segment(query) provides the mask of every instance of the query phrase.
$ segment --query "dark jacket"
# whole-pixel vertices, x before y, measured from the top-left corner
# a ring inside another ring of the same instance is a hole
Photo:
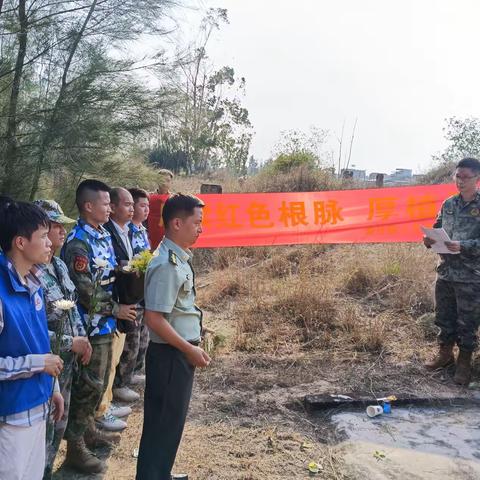
[[[125,265],[129,260],[128,253],[120,236],[115,226],[111,220],[102,226],[110,233],[115,254],[117,263],[118,266]],[[131,233],[129,229],[129,238],[131,243]]]
[[[130,301],[129,294],[130,287],[129,276],[122,274],[120,270],[122,266],[126,265],[129,260],[129,256],[122,239],[119,234],[116,227],[110,219],[103,227],[110,233],[113,247],[119,271],[117,271],[116,280],[114,286],[114,295],[120,304],[126,304],[135,303]],[[134,330],[136,326],[134,322],[118,319],[117,322],[117,329],[124,334]],[[129,239],[131,243],[131,233],[129,230]]]

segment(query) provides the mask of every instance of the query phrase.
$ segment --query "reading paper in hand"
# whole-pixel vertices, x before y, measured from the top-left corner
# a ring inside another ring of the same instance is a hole
[[[434,252],[441,254],[457,254],[460,252],[450,252],[444,242],[450,242],[451,240],[446,232],[443,228],[427,228],[422,226],[421,228],[424,234],[429,238],[436,241],[431,247]]]

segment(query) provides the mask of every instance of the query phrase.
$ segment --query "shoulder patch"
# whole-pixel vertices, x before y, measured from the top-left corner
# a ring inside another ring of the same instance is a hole
[[[169,250],[168,254],[169,262],[173,264],[174,265],[178,265],[177,256],[172,250]]]
[[[74,270],[79,273],[82,273],[87,271],[88,265],[88,259],[86,256],[80,255],[76,255],[74,258]]]
[[[43,306],[43,302],[41,297],[38,292],[35,292],[34,297],[34,303],[36,311],[38,311],[42,310]]]

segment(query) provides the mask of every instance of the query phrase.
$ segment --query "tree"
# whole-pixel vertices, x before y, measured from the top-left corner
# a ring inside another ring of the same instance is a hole
[[[445,138],[449,143],[444,152],[438,155],[433,155],[434,167],[427,172],[424,177],[423,182],[428,183],[442,183],[451,181],[451,176],[456,164],[460,160],[465,157],[470,156],[480,158],[480,119],[472,117],[461,119],[456,117],[452,117],[446,120],[446,125],[444,128],[444,134]]]
[[[176,107],[169,112],[164,112],[162,119],[161,145],[157,145],[157,150],[164,152],[184,152],[185,164],[178,168],[185,168],[187,173],[199,172],[224,167],[239,175],[245,174],[247,170],[248,154],[253,133],[247,109],[241,103],[245,88],[245,78],[237,79],[234,68],[227,66],[214,70],[207,54],[207,45],[213,31],[219,28],[221,24],[228,22],[227,10],[223,9],[210,9],[202,23],[197,40],[183,57],[169,85],[170,92],[177,97]],[[181,158],[175,153],[175,158]]]
[[[447,125],[444,128],[444,135],[449,144],[443,153],[439,156],[434,156],[434,159],[441,162],[457,162],[462,158],[468,156],[480,157],[480,119],[472,117],[461,119],[456,117],[452,117],[446,120]]]
[[[315,166],[319,167],[324,164],[328,153],[324,151],[325,143],[329,135],[329,131],[312,126],[308,132],[304,132],[299,130],[289,130],[280,132],[280,138],[273,150],[273,157],[277,158],[282,155],[310,157],[313,161]]]
[[[45,181],[53,174],[61,180],[78,181],[85,174],[99,174],[112,164],[108,161],[124,148],[145,141],[155,124],[157,112],[163,108],[165,97],[144,84],[137,71],[162,64],[166,61],[160,56],[148,59],[132,57],[128,46],[144,34],[162,35],[166,32],[163,21],[173,3],[169,0],[63,0],[56,1],[42,0],[31,2],[8,0],[0,17],[2,62],[0,66],[0,97],[1,127],[0,170],[2,191],[20,197],[34,198]]]
[[[17,137],[18,125],[17,115],[19,102],[20,88],[22,78],[24,71],[24,66],[27,47],[27,37],[28,23],[26,11],[26,0],[19,0],[18,7],[18,29],[16,33],[18,41],[18,47],[13,74],[9,99],[6,108],[6,128],[4,138],[5,142],[4,157],[4,181],[2,187],[2,191],[6,193],[10,193],[14,179],[13,170],[18,157],[18,141]]]
[[[148,155],[148,159],[150,163],[160,169],[167,169],[177,174],[182,172],[186,172],[187,170],[188,161],[185,152],[178,150],[170,150],[166,145],[151,151]]]

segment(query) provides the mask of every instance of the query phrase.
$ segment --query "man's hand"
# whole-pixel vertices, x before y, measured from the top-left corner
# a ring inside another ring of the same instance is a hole
[[[75,353],[79,354],[80,356],[83,355],[89,344],[88,338],[80,336],[75,336],[77,337],[73,337],[72,346],[72,352]]]
[[[426,248],[431,248],[432,245],[436,243],[436,241],[426,236],[423,237],[423,242]]]
[[[118,319],[121,319],[131,321],[135,321],[136,319],[137,314],[136,310],[136,306],[135,304],[131,305],[120,304],[117,316]]]
[[[58,355],[50,354],[46,354],[45,359],[45,363],[44,372],[56,378],[60,373],[62,371],[64,362]]]
[[[207,367],[210,363],[211,359],[207,353],[201,348],[196,346],[192,346],[192,348],[188,350],[185,354],[190,364],[196,367],[202,368]]]
[[[92,354],[92,348],[90,343],[87,337],[77,336],[73,338],[72,347],[72,352],[76,353],[79,355],[81,363],[86,366],[89,362]]]
[[[57,422],[63,417],[64,411],[64,401],[63,397],[60,392],[54,392],[52,396],[53,414],[52,416],[54,421]]]
[[[461,248],[460,241],[448,241],[450,242],[445,242],[445,244],[450,252],[460,252],[461,250]]]
[[[84,353],[81,358],[81,362],[83,365],[87,365],[90,361],[92,354],[92,347],[90,343],[91,342],[88,342],[87,347]]]

